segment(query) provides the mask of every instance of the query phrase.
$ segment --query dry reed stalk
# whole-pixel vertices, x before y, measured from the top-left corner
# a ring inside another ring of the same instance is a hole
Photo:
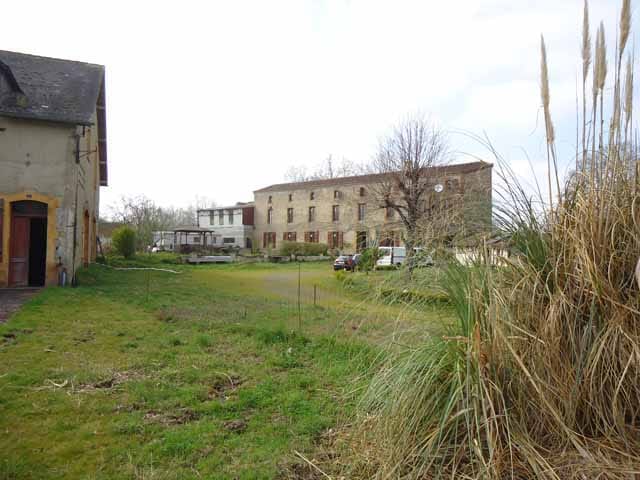
[[[582,42],[582,47],[581,51],[582,57],[582,85],[583,107],[582,117],[583,121],[582,126],[582,164],[584,169],[587,162],[587,122],[586,99],[586,83],[591,62],[591,40],[589,26],[589,13],[587,0],[584,0],[583,17]],[[579,171],[576,168],[576,173]]]

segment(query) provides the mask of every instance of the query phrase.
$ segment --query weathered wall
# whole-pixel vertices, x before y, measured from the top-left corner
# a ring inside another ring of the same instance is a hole
[[[296,232],[296,240],[300,242],[305,239],[305,231],[319,231],[319,242],[329,244],[329,232],[337,231],[343,233],[344,251],[355,251],[356,231],[366,231],[368,240],[372,241],[377,238],[384,229],[395,230],[400,227],[395,222],[386,220],[384,210],[377,205],[372,193],[366,184],[346,185],[296,189],[292,191],[272,192],[255,192],[255,221],[256,225],[255,244],[262,249],[264,232],[276,232],[276,249],[282,244],[284,232]],[[358,206],[365,203],[365,214],[363,221],[358,220]],[[334,204],[339,206],[339,221],[334,222],[332,218]],[[309,209],[315,206],[315,221],[308,222]],[[288,223],[287,212],[288,208],[294,208],[293,222]],[[273,210],[273,220],[271,225],[267,223],[268,210],[270,206]],[[360,187],[365,187],[364,196],[360,196]],[[336,190],[340,192],[340,198],[333,198]],[[312,191],[314,195],[313,201],[310,197]],[[289,194],[293,196],[289,202]],[[271,195],[271,203],[267,202]]]
[[[354,182],[350,184],[307,187],[302,183],[297,185],[291,190],[255,192],[255,231],[254,242],[257,247],[263,248],[263,236],[265,232],[275,232],[276,248],[281,247],[284,232],[296,232],[296,238],[298,242],[304,241],[304,231],[319,231],[319,242],[329,244],[329,232],[338,231],[343,233],[344,243],[342,250],[346,252],[355,252],[357,232],[367,232],[368,244],[377,243],[393,231],[400,238],[403,228],[396,213],[395,218],[387,219],[385,213],[374,197],[372,184]],[[463,209],[465,221],[473,222],[486,228],[491,225],[491,165],[470,173],[450,174],[429,180],[430,189],[438,183],[444,186],[445,190],[440,197],[441,202],[446,199]],[[337,223],[332,220],[332,205],[340,205],[340,218]],[[367,210],[363,221],[358,220],[358,206],[362,202]],[[316,219],[312,222],[308,222],[308,210],[310,206],[316,206]],[[457,180],[458,190],[449,190],[447,180]],[[287,208],[294,208],[293,222],[287,222]],[[269,208],[273,209],[272,224],[267,222]],[[334,193],[337,189],[340,193],[340,198],[334,198]],[[360,195],[360,187],[364,188],[364,196]],[[439,195],[430,195],[435,198]]]
[[[98,216],[99,194],[97,139],[97,128],[84,128],[56,123],[0,117],[0,198],[4,198],[3,255],[0,265],[0,286],[6,286],[8,281],[10,222],[10,202],[20,200],[37,200],[49,204],[47,263],[47,285],[57,284],[58,265],[67,270],[70,279],[73,270],[82,264],[85,238],[89,239],[88,250],[90,260],[95,257],[95,226]],[[88,236],[84,235],[84,211],[89,215],[89,225]],[[73,258],[74,214],[76,219],[76,254]],[[80,162],[76,163],[76,133],[79,137]]]
[[[198,226],[204,228],[210,229],[214,231],[216,236],[214,245],[217,247],[229,247],[250,248],[254,246],[247,242],[247,238],[253,241],[254,229],[253,225],[244,225],[246,219],[244,217],[245,208],[242,206],[233,206],[235,207],[210,209],[202,210],[198,211]],[[233,224],[229,224],[229,211],[233,211]],[[234,238],[234,243],[224,243],[224,238]],[[221,224],[219,212],[223,211],[223,218]]]

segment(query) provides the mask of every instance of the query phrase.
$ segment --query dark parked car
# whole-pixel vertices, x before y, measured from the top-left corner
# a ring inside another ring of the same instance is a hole
[[[342,270],[343,269],[347,270],[351,270],[353,266],[353,260],[351,255],[342,255],[338,257],[334,262],[333,267],[334,271]]]

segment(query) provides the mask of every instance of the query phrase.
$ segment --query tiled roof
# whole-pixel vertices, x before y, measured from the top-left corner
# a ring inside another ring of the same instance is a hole
[[[100,65],[45,57],[0,50],[0,116],[30,119],[88,126],[92,124],[93,113],[97,112],[98,142],[101,185],[107,186],[107,153],[106,130],[105,85],[105,68]]]
[[[376,183],[381,181],[389,174],[385,173],[372,174],[344,177],[297,182],[277,184],[271,185],[254,191],[254,193],[286,191],[313,188],[318,188],[334,186],[341,186]],[[448,165],[428,168],[428,175],[437,176],[445,175],[464,174],[469,173],[487,168],[492,168],[493,164],[482,161]]]
[[[37,56],[0,50],[0,76],[4,77],[5,82],[0,82],[0,115],[85,125],[90,125],[92,116],[95,110],[99,94],[104,81],[104,67],[100,65]],[[8,88],[1,88],[4,84]]]

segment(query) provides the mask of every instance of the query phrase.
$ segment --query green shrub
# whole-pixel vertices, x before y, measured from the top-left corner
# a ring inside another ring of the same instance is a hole
[[[373,270],[379,257],[379,248],[365,248],[361,253],[357,266],[358,270],[367,272]]]
[[[114,231],[112,237],[112,243],[114,250],[126,259],[132,258],[134,256],[136,247],[136,234],[134,230],[127,226],[122,226]]]
[[[328,250],[328,245],[321,243],[299,242],[284,242],[280,248],[280,254],[288,256],[294,255],[299,256],[311,256],[326,255]]]

